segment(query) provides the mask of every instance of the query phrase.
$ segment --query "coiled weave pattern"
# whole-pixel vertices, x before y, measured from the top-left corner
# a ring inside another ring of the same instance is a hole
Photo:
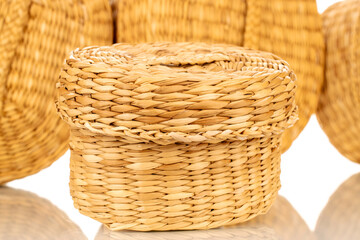
[[[317,117],[322,128],[327,135],[331,143],[347,158],[355,162],[360,163],[360,140],[358,136],[360,129],[360,77],[359,73],[360,63],[360,0],[347,0],[339,3],[332,6],[325,11],[323,15],[324,28],[326,43],[326,81],[321,95],[317,112]]]
[[[274,53],[279,56],[290,64],[297,76],[298,82],[296,101],[299,108],[299,121],[291,128],[285,131],[281,144],[282,152],[286,151],[294,140],[301,132],[316,109],[323,81],[324,61],[324,38],[322,32],[321,16],[318,12],[315,0],[191,0],[123,0],[117,2],[117,41],[131,43],[165,41],[199,41],[232,44]]]
[[[157,43],[133,45],[120,44],[109,47],[77,49],[66,62],[58,83],[59,95],[57,104],[60,115],[71,127],[71,173],[70,186],[75,206],[84,214],[104,223],[113,230],[128,229],[143,231],[159,230],[206,229],[245,221],[268,210],[279,190],[280,156],[279,143],[282,132],[297,120],[295,101],[295,76],[286,63],[274,55],[226,45],[192,43]]]
[[[1,33],[0,46],[0,57],[2,61],[0,68],[0,184],[33,174],[48,166],[66,151],[68,144],[69,131],[67,126],[58,118],[54,105],[56,77],[66,56],[73,49],[77,47],[96,44],[102,45],[111,43],[113,30],[110,5],[107,0],[1,0],[0,5],[0,29]]]

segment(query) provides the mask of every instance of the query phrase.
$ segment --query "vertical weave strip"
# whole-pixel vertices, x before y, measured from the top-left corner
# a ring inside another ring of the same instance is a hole
[[[90,44],[104,45],[112,43],[112,29],[111,10],[109,4],[106,0],[83,1],[57,0],[45,0],[41,1],[29,0],[6,0],[0,2],[0,27],[1,31],[0,50],[0,56],[3,61],[0,68],[0,134],[0,184],[33,174],[48,166],[66,151],[68,143],[69,132],[68,128],[57,116],[54,105],[56,77],[66,56],[72,49]]]
[[[337,3],[326,10],[323,15],[324,28],[326,43],[326,81],[321,95],[317,112],[317,117],[322,128],[328,136],[331,143],[337,148],[339,152],[352,161],[360,163],[360,141],[358,135],[360,131],[360,75],[359,77],[360,59],[360,1],[350,0]]]
[[[245,221],[267,211],[271,205],[279,189],[280,159],[279,141],[282,133],[297,120],[295,101],[295,76],[289,68],[288,64],[274,55],[227,45],[196,43],[156,43],[134,45],[120,44],[109,47],[77,49],[65,63],[58,86],[59,94],[57,105],[60,115],[71,127],[71,168],[70,187],[75,206],[80,212],[105,224],[112,230],[130,229],[139,231],[166,230],[207,229]]]

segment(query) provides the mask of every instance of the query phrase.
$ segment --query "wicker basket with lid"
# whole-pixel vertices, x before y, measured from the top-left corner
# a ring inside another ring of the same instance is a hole
[[[107,0],[1,0],[0,5],[0,29],[1,33],[0,48],[0,57],[2,61],[0,68],[0,133],[0,184],[33,174],[48,166],[66,151],[68,145],[69,129],[57,116],[54,104],[56,90],[55,85],[57,75],[66,56],[73,49],[77,47],[96,44],[100,45],[111,44],[113,30],[110,5]]]
[[[59,95],[57,104],[60,115],[71,126],[71,177],[70,182],[71,192],[75,205],[82,213],[103,223],[113,230],[128,229],[143,231],[156,230],[206,229],[245,221],[267,211],[277,194],[279,188],[280,160],[279,140],[284,130],[293,125],[297,118],[294,96],[295,92],[295,76],[286,62],[271,54],[226,45],[197,43],[156,43],[134,45],[120,44],[109,47],[77,49],[66,62],[58,82]]]
[[[299,108],[299,121],[291,128],[287,129],[283,135],[281,147],[283,152],[288,149],[296,138],[301,132],[316,109],[323,81],[324,63],[324,41],[321,17],[317,10],[316,0],[185,0],[122,0],[117,2],[117,42],[127,42],[131,43],[165,41],[180,41],[221,43],[237,45],[274,53],[289,63],[297,76],[297,85],[296,102]]]

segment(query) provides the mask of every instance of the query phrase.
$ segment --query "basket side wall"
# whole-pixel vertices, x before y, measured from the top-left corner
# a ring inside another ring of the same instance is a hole
[[[172,144],[163,146],[152,143],[138,143],[124,142],[122,138],[98,135],[84,129],[72,129],[70,145],[71,149],[71,172],[70,187],[75,206],[80,212],[105,224],[113,230],[129,229],[141,231],[158,230],[174,230],[205,229],[243,222],[267,211],[277,194],[280,184],[280,152],[278,148],[281,135],[275,135],[271,137],[250,139],[243,141],[212,143]]]

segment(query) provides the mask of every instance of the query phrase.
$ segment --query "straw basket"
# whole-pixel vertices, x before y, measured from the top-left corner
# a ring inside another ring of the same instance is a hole
[[[327,9],[323,14],[326,43],[326,81],[321,95],[317,112],[317,117],[321,126],[329,138],[331,142],[341,153],[352,161],[360,163],[360,141],[359,137],[360,127],[360,77],[359,73],[360,65],[360,0],[347,0],[336,4]]]
[[[325,208],[323,210],[317,222],[315,230],[319,240],[335,240],[342,239],[351,240],[360,239],[360,210],[359,206],[360,192],[360,173],[359,173],[352,176],[341,185],[331,197]]]
[[[117,31],[117,42],[130,42],[181,41],[196,41],[232,44],[274,53],[282,58],[290,64],[297,76],[297,88],[296,101],[299,108],[299,121],[284,133],[281,147],[283,152],[287,150],[293,141],[301,132],[316,109],[323,79],[324,49],[324,40],[322,32],[321,18],[318,12],[315,0],[186,0],[122,0],[118,2]]]
[[[111,47],[89,48],[74,51],[66,63],[60,77],[58,107],[61,116],[71,127],[71,173],[70,186],[75,206],[84,214],[102,222],[113,230],[128,229],[143,231],[154,230],[206,229],[245,221],[268,210],[279,189],[280,157],[279,143],[282,132],[297,120],[294,97],[295,89],[295,76],[286,63],[274,55],[226,45],[218,45],[182,43],[157,43],[133,45],[119,44]]]
[[[296,103],[299,107],[299,121],[290,129],[284,133],[281,147],[283,152],[289,148],[291,144],[304,128],[312,115],[316,110],[323,81],[324,63],[324,41],[321,18],[317,10],[316,0],[247,0],[247,6],[246,27],[244,39],[244,46],[274,53],[286,60],[297,75],[297,86]]]
[[[304,221],[287,200],[283,196],[278,196],[268,213],[260,216],[246,223],[215,229],[194,231],[179,231],[157,232],[152,232],[116,231],[111,231],[102,225],[95,239],[96,240],[171,240],[175,239],[188,240],[267,240],[314,240],[314,235]]]
[[[110,7],[107,0],[1,0],[0,5],[0,30],[1,34],[0,47],[0,57],[2,61],[0,68],[0,146],[0,184],[32,174],[48,166],[67,150],[69,131],[66,125],[58,118],[54,105],[56,77],[67,54],[76,47],[97,44],[110,44],[112,40],[112,24]]]
[[[75,224],[59,209],[47,200],[39,197],[32,193],[20,190],[4,187],[0,187],[0,239],[5,240],[67,240],[71,239],[76,240],[83,240],[87,239],[81,231],[79,227]]]

